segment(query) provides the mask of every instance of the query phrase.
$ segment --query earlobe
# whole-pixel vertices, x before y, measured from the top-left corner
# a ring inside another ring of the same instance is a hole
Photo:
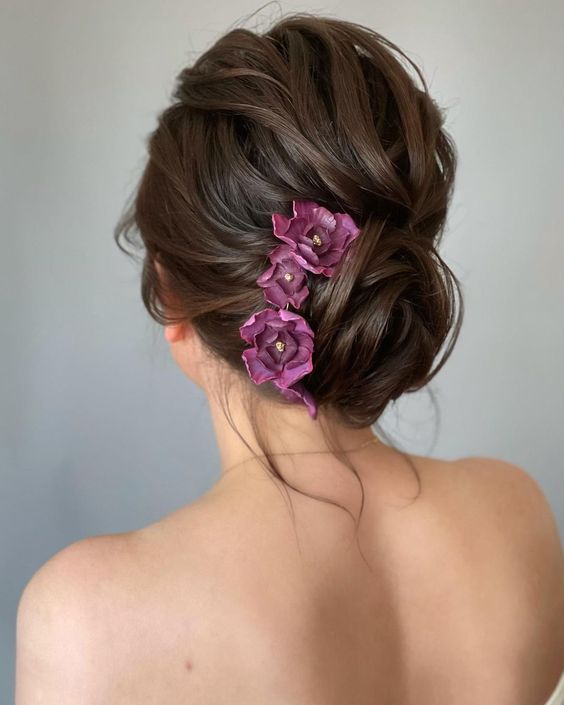
[[[185,328],[184,324],[180,323],[178,324],[169,324],[164,327],[164,334],[165,340],[169,343],[176,343],[181,341],[185,336]]]

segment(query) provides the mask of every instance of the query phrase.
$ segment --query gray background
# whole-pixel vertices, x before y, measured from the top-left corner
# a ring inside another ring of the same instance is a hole
[[[198,51],[259,6],[253,2],[215,0],[195,4],[173,0],[12,0],[2,0],[0,20],[0,232],[1,236],[0,457],[0,703],[12,700],[15,609],[21,589],[43,562],[66,545],[85,536],[134,529],[195,498],[218,478],[218,458],[204,397],[169,361],[160,329],[146,316],[138,295],[138,270],[114,247],[111,230],[144,162],[144,139],[168,99],[175,73]],[[516,462],[537,478],[564,527],[561,451],[564,398],[562,307],[564,303],[563,176],[563,6],[561,2],[483,1],[348,0],[317,5],[272,4],[246,25],[250,27],[295,8],[327,13],[368,24],[394,40],[422,66],[436,100],[449,110],[448,126],[461,152],[457,188],[443,254],[464,284],[467,312],[462,336],[449,363],[433,384],[442,413],[435,443],[433,411],[425,392],[404,399],[387,415],[386,426],[406,450],[443,457],[488,455]]]

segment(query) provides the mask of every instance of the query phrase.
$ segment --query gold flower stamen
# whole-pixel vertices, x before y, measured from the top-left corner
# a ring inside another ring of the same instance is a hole
[[[318,246],[322,245],[322,241],[319,235],[320,234],[315,233],[312,238],[313,245]]]
[[[289,282],[293,281],[294,277],[293,273],[287,272],[284,274],[284,278]]]
[[[282,341],[278,340],[275,344],[276,349],[280,352],[283,352],[285,348],[285,343]]]

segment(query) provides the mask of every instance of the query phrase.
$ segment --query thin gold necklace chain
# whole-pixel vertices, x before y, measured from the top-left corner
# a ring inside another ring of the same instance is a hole
[[[245,459],[234,465],[230,466],[224,470],[222,470],[222,475],[236,468],[249,460],[251,460],[268,457],[265,455],[256,455]],[[354,448],[350,449],[344,450],[345,453],[349,453],[363,448],[373,443],[380,442],[380,439],[374,435],[374,437]],[[320,454],[330,452],[330,450],[322,450],[320,451],[299,451],[290,454],[295,455]],[[288,453],[280,452],[269,454],[273,456],[286,455],[291,455]]]

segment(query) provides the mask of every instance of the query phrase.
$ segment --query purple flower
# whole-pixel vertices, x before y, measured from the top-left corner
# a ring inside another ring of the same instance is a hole
[[[309,415],[314,419],[317,417],[317,405],[313,396],[304,386],[300,381],[291,387],[285,388],[279,387],[280,391],[285,398],[292,402],[303,402],[307,407]]]
[[[243,351],[242,356],[251,379],[257,384],[272,380],[280,389],[287,389],[313,370],[312,357],[314,346],[314,333],[304,318],[298,314],[284,309],[266,308],[252,315],[239,330],[242,338],[253,346]]]
[[[330,277],[349,244],[359,235],[360,231],[350,215],[343,213],[334,213],[312,201],[293,200],[294,217],[290,218],[278,213],[272,215],[273,230],[276,237],[289,245],[297,262],[306,270]]]
[[[258,285],[264,289],[264,296],[267,301],[283,309],[289,303],[297,310],[309,294],[307,286],[307,274],[293,256],[292,248],[284,243],[275,248],[269,255],[271,265],[256,281]]]

